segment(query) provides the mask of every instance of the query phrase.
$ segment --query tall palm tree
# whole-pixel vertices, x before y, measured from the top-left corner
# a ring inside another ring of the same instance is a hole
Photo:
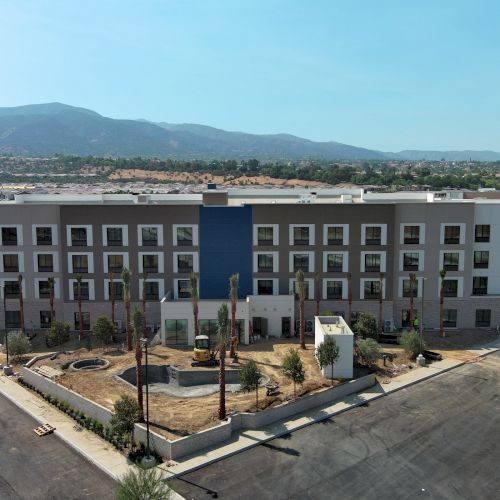
[[[226,417],[225,396],[225,362],[227,342],[228,332],[228,308],[226,304],[222,304],[218,311],[218,345],[220,362],[219,363],[219,419],[222,420]]]
[[[198,275],[195,273],[191,273],[189,280],[189,288],[190,294],[193,313],[194,329],[195,335],[195,339],[199,335],[198,314],[198,304],[199,300],[198,285]]]
[[[238,297],[239,275],[240,274],[236,273],[231,276],[229,280],[230,284],[230,290],[231,312],[231,329],[230,352],[230,357],[234,358],[235,354],[237,338],[236,340],[236,312]]]
[[[130,288],[131,274],[128,268],[123,268],[121,275],[122,280],[123,284],[123,294],[125,303],[126,321],[126,327],[127,349],[128,351],[132,351],[133,348],[131,327],[130,320]]]
[[[54,280],[53,276],[48,278],[49,290],[50,311],[51,325],[55,319],[54,298]]]
[[[147,329],[146,308],[146,302],[147,282],[147,278],[148,276],[146,272],[143,272],[143,278],[142,299],[142,310],[143,332],[143,337],[147,339]]]
[[[380,277],[379,302],[379,315],[378,328],[378,332],[379,336],[382,334],[383,330],[383,289],[384,283],[385,273],[380,273]]]
[[[305,327],[304,306],[305,296],[306,296],[304,275],[303,271],[299,269],[296,274],[296,282],[297,292],[299,300],[299,328],[300,336],[299,334],[300,341],[300,345],[301,349],[306,349],[305,342]]]
[[[316,272],[314,276],[315,284],[315,292],[316,310],[316,314],[314,315],[319,316],[320,314],[320,306],[321,290],[320,273]]]
[[[113,328],[115,329],[115,300],[116,302],[115,293],[115,286],[113,278],[113,273],[111,270],[109,273],[109,290],[111,305],[111,320],[113,324]]]
[[[410,298],[410,312],[409,316],[410,326],[413,330],[415,316],[414,303],[414,290],[417,279],[416,278],[416,273],[412,272],[409,275],[410,289],[409,291],[410,295],[409,300]]]
[[[440,306],[439,310],[440,320],[440,335],[445,338],[444,323],[444,280],[446,276],[447,272],[444,269],[439,272],[440,278],[440,303],[439,301]]]
[[[23,278],[21,274],[19,274],[18,277],[19,296],[20,316],[20,327],[21,331],[24,335],[25,332],[24,315],[24,305],[23,294],[23,290],[22,286]]]
[[[82,275],[80,274],[76,274],[77,292],[78,311],[79,317],[79,340],[81,340],[83,336],[83,324],[82,303],[82,296],[81,291]]]
[[[142,377],[143,373],[142,364],[142,346],[141,341],[143,326],[143,315],[136,305],[133,312],[133,338],[135,346],[136,372],[137,401],[143,413],[143,386]],[[146,365],[146,371],[148,368]]]
[[[348,321],[347,321],[350,328],[352,325],[352,273],[348,271],[347,275],[348,291]]]

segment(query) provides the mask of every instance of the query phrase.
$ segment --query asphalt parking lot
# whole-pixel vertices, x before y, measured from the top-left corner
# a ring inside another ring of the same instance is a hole
[[[117,483],[82,457],[54,435],[39,437],[32,431],[39,424],[1,395],[0,398],[0,500],[40,500],[95,499],[104,500],[114,498]]]
[[[206,489],[216,492],[219,498],[258,499],[415,499],[500,499],[500,352],[489,356],[482,361],[466,365],[337,416],[322,423],[316,424],[188,474],[174,481],[174,487],[187,498],[199,499],[211,498]]]

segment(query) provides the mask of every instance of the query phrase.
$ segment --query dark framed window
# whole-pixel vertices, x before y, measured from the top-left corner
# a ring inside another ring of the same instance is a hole
[[[78,227],[76,228],[71,228],[71,245],[74,246],[87,246],[87,228],[82,227]]]
[[[443,323],[444,327],[453,328],[455,328],[457,324],[457,310],[455,309],[444,309],[443,319]]]
[[[444,252],[443,255],[443,268],[444,270],[453,271],[458,271],[459,267],[459,253],[457,252]]]
[[[38,281],[38,286],[39,298],[50,298],[50,287],[48,279],[43,281]]]
[[[257,280],[257,294],[260,295],[272,295],[273,293],[273,280]]]
[[[310,228],[306,226],[301,226],[303,227],[294,227],[293,230],[293,235],[294,245],[309,245],[309,230]]]
[[[5,281],[4,283],[4,287],[5,297],[8,298],[19,298],[19,293],[20,289],[19,282],[17,281]]]
[[[474,251],[474,268],[488,268],[489,262],[489,251]]]
[[[121,273],[123,269],[123,255],[108,255],[108,271]]]
[[[444,297],[457,297],[458,295],[458,280],[454,279],[444,279],[442,282]]]
[[[159,268],[158,259],[158,255],[154,254],[150,255],[143,255],[143,271],[145,272],[154,273],[158,273]]]
[[[407,298],[410,297],[411,287],[411,283],[409,279],[403,279],[403,288],[402,293],[403,297]],[[413,284],[413,297],[417,299],[418,293],[418,280],[414,280],[416,281]]]
[[[193,228],[191,227],[177,227],[177,245],[180,246],[192,246],[193,244]]]
[[[488,277],[482,277],[474,276],[473,279],[473,295],[487,295],[488,291]]]
[[[165,321],[166,345],[188,345],[188,319],[170,319]]]
[[[409,225],[405,225],[404,228],[404,244],[419,244],[420,240],[420,226]]]
[[[415,252],[411,252],[407,253],[405,252],[403,255],[403,270],[406,271],[418,271],[419,267],[419,253]]]
[[[145,246],[157,246],[158,244],[158,228],[156,227],[144,227],[141,229],[142,239],[142,245]]]
[[[38,271],[41,272],[53,272],[54,270],[53,259],[53,255],[51,254],[38,254],[37,258],[38,264]]]
[[[8,310],[5,312],[5,316],[6,326],[7,330],[15,329],[19,329],[21,325],[21,318],[20,311],[18,310]]]
[[[36,227],[36,244],[39,245],[52,245],[52,228],[50,227]]]
[[[378,279],[377,281],[365,281],[364,284],[364,298],[367,299],[379,299],[381,291],[381,283]]]
[[[271,254],[258,254],[257,256],[258,272],[273,272],[273,255]]]
[[[365,254],[365,272],[380,272],[381,261],[381,257],[380,254]]]
[[[402,309],[401,322],[402,329],[403,328],[407,328],[414,325],[410,325],[410,310],[408,309]],[[414,318],[418,317],[417,311],[418,310],[414,309]]]
[[[90,330],[90,313],[88,312],[82,312],[82,322],[83,330],[88,331]],[[80,329],[79,318],[79,313],[75,311],[74,316],[74,327],[75,331]]]
[[[18,254],[4,254],[3,257],[3,262],[4,272],[19,272],[19,261]]]
[[[444,243],[447,244],[459,244],[460,242],[460,226],[452,225],[446,225],[444,231]]]
[[[344,228],[342,227],[328,227],[327,230],[327,241],[328,245],[343,245],[344,235]]]
[[[178,298],[189,298],[191,297],[190,288],[190,284],[189,280],[178,280],[177,285],[178,294]]]
[[[180,254],[177,256],[178,272],[181,273],[189,273],[193,272],[193,255],[191,254]]]
[[[369,226],[365,228],[365,244],[368,245],[381,245],[381,241],[382,229],[380,226]]]
[[[490,327],[491,325],[491,310],[489,309],[476,309],[475,316],[475,326],[478,327]]]
[[[205,335],[209,337],[210,346],[213,346],[217,342],[218,330],[218,321],[215,319],[203,319],[198,321],[199,329],[199,335]]]
[[[327,272],[342,272],[343,268],[343,254],[328,254],[327,257]]]
[[[2,245],[7,246],[14,246],[18,244],[17,232],[17,228],[15,227],[2,227]]]
[[[88,256],[86,255],[72,255],[72,267],[73,273],[88,273]]]
[[[475,242],[489,242],[490,240],[490,225],[476,225],[475,228]]]
[[[122,228],[116,227],[108,227],[107,229],[106,227],[107,241],[107,245],[110,246],[123,246],[123,232]]]
[[[305,272],[308,272],[309,268],[309,255],[307,254],[294,254],[293,257],[293,266],[294,272],[301,270]]]
[[[40,311],[40,328],[45,329],[49,329],[51,326],[51,311]]]
[[[273,245],[274,237],[273,233],[275,228],[271,227],[258,227],[257,232],[257,242],[259,246],[268,246]]]
[[[295,297],[298,301],[299,298],[298,289],[298,284],[296,280],[294,280],[293,285],[293,289]],[[309,284],[306,280],[304,283],[305,296],[304,299],[307,300],[309,300]]]
[[[326,297],[328,300],[337,299],[342,299],[343,284],[342,281],[330,280],[328,280],[326,284]]]
[[[109,282],[108,283],[108,290],[110,301],[114,294],[114,300],[118,300],[120,301],[124,299],[124,290],[123,283],[118,281],[113,281],[113,283]]]
[[[80,284],[80,290],[81,300],[86,301],[90,300],[89,299],[89,283],[83,280]],[[75,282],[73,282],[73,296],[75,301],[78,300],[78,284],[75,280]]]
[[[159,283],[155,281],[146,281],[145,288],[145,297],[147,301],[158,301],[159,299]]]

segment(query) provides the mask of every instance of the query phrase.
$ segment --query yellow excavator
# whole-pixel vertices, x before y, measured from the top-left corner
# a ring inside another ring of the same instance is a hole
[[[198,366],[218,366],[219,363],[217,359],[216,360],[217,351],[211,351],[210,346],[210,341],[208,336],[204,335],[200,335],[195,338],[195,344],[193,354],[193,361],[191,364],[193,367]]]

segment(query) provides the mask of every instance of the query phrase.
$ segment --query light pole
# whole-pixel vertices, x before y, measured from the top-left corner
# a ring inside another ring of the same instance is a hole
[[[4,325],[5,339],[6,359],[6,363],[8,367],[9,365],[9,359],[8,338],[7,326],[6,311],[7,313],[6,306],[6,301],[5,284],[0,284],[0,288],[2,289],[3,302],[4,316]]]
[[[151,456],[150,451],[150,442],[149,419],[149,398],[148,375],[148,338],[141,338],[140,340],[141,344],[145,351],[145,368],[146,366],[145,374],[146,396],[146,456],[142,460],[142,464],[147,467],[151,467],[155,465],[155,459]]]
[[[422,280],[422,291],[421,304],[421,308],[422,312],[421,312],[420,333],[420,353],[422,356],[423,352],[423,343],[424,321],[424,301],[425,285],[425,281],[428,279],[423,277]]]

